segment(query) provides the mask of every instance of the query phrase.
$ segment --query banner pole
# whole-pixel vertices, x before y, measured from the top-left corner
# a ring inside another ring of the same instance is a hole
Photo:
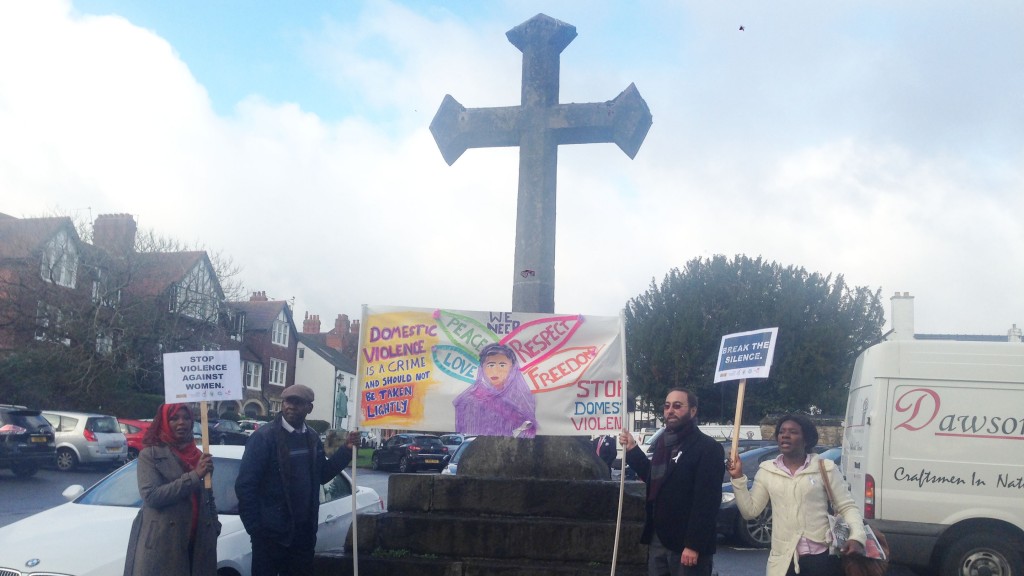
[[[201,424],[202,446],[202,451],[204,454],[209,453],[209,440],[208,417],[208,408],[206,400],[200,400]],[[212,490],[212,473],[208,472],[204,477],[204,485],[207,490]]]
[[[622,520],[624,493],[624,487],[626,472],[626,454],[624,448],[623,455],[620,461],[620,476],[616,524],[613,547],[610,576],[615,576],[616,571]],[[620,399],[624,416],[623,426],[627,431],[631,428],[629,414],[626,402],[628,398],[628,378],[626,358],[626,349],[625,316],[624,309],[620,311],[620,343],[622,367],[622,390]]]
[[[738,455],[738,443],[739,439],[745,393],[746,378],[740,380],[738,390],[736,408],[734,420],[734,427],[730,457],[730,461],[735,461]]]
[[[362,408],[363,392],[361,383],[364,367],[363,354],[360,353],[364,340],[364,334],[368,327],[368,306],[363,303],[361,311],[361,319],[359,341],[356,348],[357,352],[357,373],[354,388],[357,395],[355,406],[356,413],[353,418],[355,431],[360,431]],[[352,520],[351,527],[353,547],[353,576],[359,576],[359,548],[356,495],[358,491],[358,486],[356,482],[357,474],[357,465],[359,444],[357,441],[352,448],[352,472],[351,476],[353,485],[352,512]]]

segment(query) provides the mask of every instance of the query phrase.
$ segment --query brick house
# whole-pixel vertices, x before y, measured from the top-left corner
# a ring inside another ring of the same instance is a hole
[[[31,344],[35,340],[51,340],[70,344],[65,327],[64,312],[86,298],[86,283],[80,276],[80,261],[83,245],[70,218],[20,219],[0,213],[0,350],[10,350]]]
[[[286,301],[268,299],[265,292],[254,292],[248,301],[226,303],[226,307],[234,321],[236,335],[242,335],[239,341],[242,360],[243,392],[245,397],[241,402],[227,401],[218,403],[216,408],[220,414],[233,411],[246,416],[272,416],[281,410],[281,392],[296,381],[295,368],[296,362],[297,334],[290,307]]]
[[[136,252],[136,226],[133,216],[125,214],[102,214],[94,221],[92,245],[81,239],[71,218],[17,218],[0,213],[0,350],[9,354],[65,350],[60,360],[40,360],[47,374],[38,376],[34,386],[67,386],[67,379],[82,379],[76,385],[83,395],[77,399],[59,398],[72,408],[77,403],[125,408],[133,391],[153,398],[162,393],[162,353],[175,351],[232,348],[231,318],[223,312],[224,295],[208,255],[203,251]]]

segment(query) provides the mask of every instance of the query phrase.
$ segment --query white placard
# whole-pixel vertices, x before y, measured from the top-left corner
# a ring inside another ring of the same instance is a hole
[[[733,380],[742,380],[754,378],[768,378],[772,362],[778,327],[725,335],[722,339],[716,369],[714,382]]]
[[[235,350],[227,351],[204,351],[169,353],[163,355],[164,369],[165,403],[181,403],[205,401],[237,400],[243,399],[239,351]]]

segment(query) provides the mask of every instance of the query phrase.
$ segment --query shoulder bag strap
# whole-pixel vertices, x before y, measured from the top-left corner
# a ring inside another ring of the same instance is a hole
[[[834,496],[830,484],[823,459],[819,459],[819,468],[824,487],[827,494],[829,508],[834,510]]]

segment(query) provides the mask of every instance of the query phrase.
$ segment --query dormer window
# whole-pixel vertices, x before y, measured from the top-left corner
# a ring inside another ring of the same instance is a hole
[[[282,311],[273,323],[272,330],[272,343],[284,347],[288,347],[289,343],[289,332],[287,318]]]
[[[78,264],[78,255],[77,250],[66,230],[60,230],[44,247],[40,270],[43,280],[65,287],[75,288]]]

